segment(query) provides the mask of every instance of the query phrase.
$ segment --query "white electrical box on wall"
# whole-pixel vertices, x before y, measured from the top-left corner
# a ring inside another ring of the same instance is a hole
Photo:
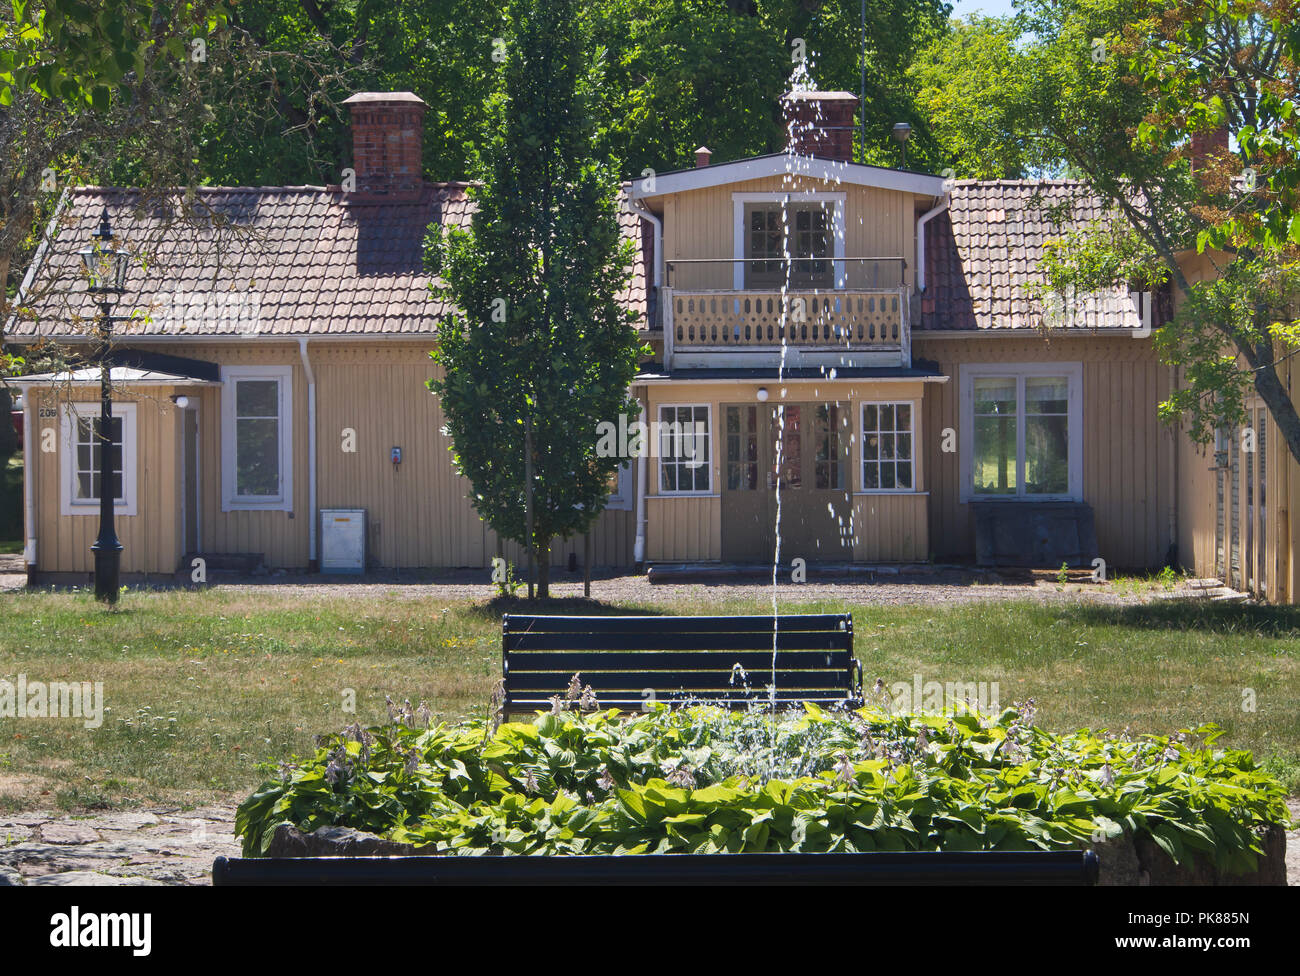
[[[320,542],[320,569],[322,573],[348,573],[363,574],[366,567],[366,511],[362,509],[321,509],[320,514],[321,523]]]

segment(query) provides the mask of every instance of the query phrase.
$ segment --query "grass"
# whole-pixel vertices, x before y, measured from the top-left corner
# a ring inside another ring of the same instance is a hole
[[[103,610],[86,593],[0,593],[0,679],[103,681],[106,709],[102,727],[88,731],[77,719],[0,719],[0,810],[57,807],[74,810],[152,803],[198,804],[243,797],[264,777],[257,764],[309,752],[313,735],[387,717],[383,698],[427,700],[444,721],[482,714],[500,670],[500,601],[446,601],[395,591],[383,597],[214,591],[130,592],[117,611]],[[1039,724],[1056,731],[1085,727],[1158,732],[1215,721],[1228,732],[1221,744],[1254,750],[1296,793],[1300,791],[1300,609],[1168,602],[1124,607],[1084,603],[1045,605],[1026,603],[854,608],[856,644],[868,681],[998,681],[1001,702],[1035,697]],[[553,600],[548,612],[764,613],[771,606],[758,588],[753,600],[699,598],[654,606],[616,606]],[[842,612],[842,602],[783,604],[784,612]],[[350,690],[355,693],[356,714],[343,711]]]

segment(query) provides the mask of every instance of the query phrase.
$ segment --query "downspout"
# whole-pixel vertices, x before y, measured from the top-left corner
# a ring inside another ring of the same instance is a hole
[[[949,198],[946,193],[939,204],[921,216],[917,222],[917,292],[924,292],[926,287],[925,236],[925,226],[933,218],[948,209],[949,203]]]
[[[1177,571],[1180,567],[1179,538],[1179,513],[1178,509],[1179,495],[1178,491],[1179,479],[1178,465],[1179,461],[1179,439],[1182,426],[1169,426],[1170,442],[1169,456],[1170,472],[1168,528],[1170,543],[1167,553],[1167,564]],[[1170,397],[1174,396],[1177,389],[1178,379],[1178,367],[1170,365],[1169,369]]]
[[[634,564],[638,567],[643,566],[645,559],[646,537],[646,499],[648,475],[647,452],[638,452],[636,460],[636,491],[635,516],[636,532],[634,546]]]
[[[25,547],[25,560],[29,582],[37,567],[37,548],[35,498],[35,466],[33,462],[33,425],[32,387],[23,387],[24,461],[25,515],[26,540]]]
[[[317,433],[316,382],[308,354],[308,339],[299,337],[300,357],[303,369],[308,381],[308,404],[309,500],[309,569],[315,572],[318,567],[317,552]]]

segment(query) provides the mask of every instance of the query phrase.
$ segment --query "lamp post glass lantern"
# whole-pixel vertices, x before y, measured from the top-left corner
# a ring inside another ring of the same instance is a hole
[[[99,314],[99,354],[101,389],[101,411],[95,426],[95,442],[99,448],[98,477],[91,480],[97,486],[100,508],[99,534],[93,545],[95,598],[115,605],[119,595],[122,545],[115,533],[114,506],[124,474],[118,446],[121,437],[115,437],[112,406],[110,351],[112,332],[111,308],[113,297],[122,293],[130,254],[114,246],[114,238],[106,205],[98,229],[92,236],[92,244],[79,252],[88,280],[88,292],[98,296]]]

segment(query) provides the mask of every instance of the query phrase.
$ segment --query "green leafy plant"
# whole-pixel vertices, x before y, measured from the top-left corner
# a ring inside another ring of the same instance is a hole
[[[307,832],[329,824],[351,826],[442,855],[1070,849],[1126,834],[1146,834],[1178,863],[1202,853],[1230,874],[1254,870],[1264,828],[1289,822],[1283,788],[1243,751],[1213,749],[1218,727],[1138,738],[1088,730],[1057,736],[1032,725],[1032,704],[996,715],[890,715],[868,709],[830,713],[807,704],[804,712],[771,719],[759,712],[729,712],[709,707],[670,708],[660,703],[646,714],[557,712],[490,730],[481,722],[423,728],[409,717],[387,726],[323,736],[315,756],[286,766],[239,807],[235,823],[246,856],[264,855],[278,824],[290,823]]]

